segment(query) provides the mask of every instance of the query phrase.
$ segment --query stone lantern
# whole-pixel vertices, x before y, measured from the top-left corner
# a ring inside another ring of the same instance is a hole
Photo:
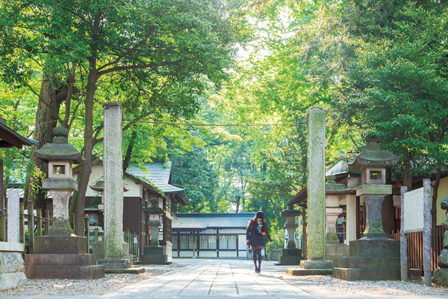
[[[339,240],[337,232],[337,221],[339,216],[342,212],[342,208],[339,207],[339,200],[342,195],[348,194],[350,190],[346,188],[346,186],[342,184],[337,184],[335,181],[335,175],[327,175],[327,182],[325,186],[326,190],[326,243],[339,243]]]
[[[367,144],[365,150],[352,161],[347,164],[352,168],[362,170],[362,185],[356,188],[356,195],[363,199],[366,212],[366,226],[363,237],[370,239],[387,239],[382,224],[382,215],[381,210],[383,201],[385,196],[392,194],[392,185],[386,183],[386,169],[392,167],[399,161],[400,157],[393,154],[387,150],[381,150],[380,141],[379,137],[366,136]]]
[[[281,257],[279,255],[279,262],[275,265],[300,265],[300,261],[302,258],[302,254],[301,249],[296,248],[296,245],[294,239],[295,234],[295,230],[298,226],[295,220],[297,216],[300,216],[300,211],[293,209],[293,206],[289,206],[288,209],[282,211],[281,214],[282,216],[286,217],[286,222],[284,227],[286,228],[288,235],[288,239],[287,248],[282,249]]]
[[[104,259],[104,243],[102,239],[92,244],[92,253],[98,261]],[[104,194],[104,181],[99,180],[93,185],[88,186],[94,191],[101,192],[102,196],[101,197],[101,204],[98,205],[98,211],[104,212],[103,200]],[[133,255],[129,253],[129,244],[123,241],[123,258],[132,261],[133,259]],[[118,271],[114,269],[113,272],[106,268],[106,273],[117,273]],[[97,223],[98,229],[98,233],[104,233],[101,227]],[[123,186],[123,192],[129,191],[129,189]],[[86,207],[86,213],[89,214],[90,209]],[[96,216],[94,213],[93,217],[98,216],[99,213],[96,213]],[[130,274],[136,272],[130,270]]]
[[[171,262],[168,262],[168,258],[166,253],[165,248],[159,245],[159,236],[160,216],[164,213],[163,209],[159,207],[159,202],[157,198],[150,199],[151,206],[143,209],[144,213],[149,215],[149,221],[148,223],[151,229],[151,238],[149,246],[144,247],[144,251],[141,260],[142,264],[171,264]]]
[[[78,184],[72,177],[72,163],[79,164],[83,162],[81,155],[68,141],[68,130],[63,127],[53,128],[53,143],[47,143],[40,149],[34,151],[37,157],[48,164],[48,178],[42,181],[42,188],[49,191],[53,200],[53,221],[48,235],[35,238],[33,254],[26,255],[26,265],[25,270],[28,278],[35,279],[54,279],[63,277],[70,279],[90,279],[103,278],[105,274],[104,266],[96,265],[94,256],[89,254],[87,246],[88,242],[87,237],[74,235],[69,223],[68,205],[71,193],[78,190]],[[85,211],[77,211],[83,213]]]
[[[441,285],[448,286],[448,233],[445,232],[443,240],[443,249],[439,256],[438,264],[438,268],[434,270],[432,280],[435,283]],[[448,196],[444,196],[441,200],[441,209],[448,211]],[[448,226],[448,213],[444,222],[445,226]]]
[[[386,237],[382,224],[382,204],[386,195],[392,194],[392,185],[386,184],[386,170],[394,165],[399,161],[399,157],[386,150],[381,150],[378,137],[367,136],[366,139],[367,144],[365,150],[360,154],[356,156],[354,160],[347,164],[353,169],[357,169],[362,171],[362,184],[356,188],[356,195],[360,197],[364,202],[364,206],[366,213],[366,227],[362,238],[358,240],[350,241],[349,248],[351,256],[341,259],[340,264],[333,269],[333,277],[349,280],[400,280],[401,276],[400,263],[400,241],[391,240]]]

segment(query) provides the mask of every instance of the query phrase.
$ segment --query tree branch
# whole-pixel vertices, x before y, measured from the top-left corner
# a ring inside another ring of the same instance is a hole
[[[111,68],[97,73],[97,79],[101,76],[108,73],[120,71],[124,70],[139,69],[157,67],[165,66],[178,65],[185,60],[181,59],[178,59],[180,60],[174,61],[164,62],[159,64],[155,63],[145,64],[140,65],[124,66]]]

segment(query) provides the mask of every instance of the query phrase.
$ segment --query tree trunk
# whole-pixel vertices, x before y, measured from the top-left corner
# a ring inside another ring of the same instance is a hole
[[[42,172],[45,176],[48,174],[48,164],[37,158],[33,150],[39,150],[44,144],[52,142],[52,131],[56,126],[57,122],[55,121],[57,118],[59,110],[56,99],[56,89],[53,81],[46,72],[45,74],[44,72],[42,80],[41,87],[36,115],[36,125],[33,138],[40,143],[32,146],[32,149],[30,157],[30,167],[28,168],[28,172],[24,197],[26,201],[33,201],[36,208],[46,209],[46,203],[45,194],[41,188],[36,188],[36,186],[41,186],[41,177],[36,176],[35,169],[36,168]]]
[[[240,212],[239,211],[240,201],[240,197],[237,197],[236,206],[236,213]]]
[[[439,166],[436,171],[436,178],[433,187],[433,193],[431,205],[431,222],[433,234],[435,233],[435,231],[437,223],[437,207],[438,189],[440,184],[441,176],[441,169]]]
[[[127,149],[125,157],[123,164],[123,174],[125,173],[128,167],[132,156],[132,152],[137,136],[137,132],[138,131],[134,130],[131,137],[130,143]]]
[[[402,160],[403,158],[404,174],[403,185],[407,187],[409,192],[410,191],[412,190],[412,178],[411,167],[408,149],[405,148],[403,152],[403,155]]]
[[[382,222],[383,228],[386,233],[391,233],[396,230],[395,227],[395,211],[393,201],[393,197],[392,195],[388,195],[384,197],[384,200],[382,206]],[[389,168],[386,173],[386,184],[391,184],[391,173]]]
[[[75,233],[79,236],[84,236],[84,216],[86,193],[91,172],[93,144],[93,115],[94,97],[96,89],[97,74],[95,61],[90,61],[91,68],[88,76],[88,80],[86,88],[85,111],[84,147],[84,160],[78,178],[78,192],[75,193],[73,200],[75,201],[76,215]]]

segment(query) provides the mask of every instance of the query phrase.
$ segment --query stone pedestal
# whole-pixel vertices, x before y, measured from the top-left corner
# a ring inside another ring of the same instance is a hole
[[[400,241],[388,239],[385,235],[382,225],[381,219],[381,208],[384,197],[380,196],[365,196],[365,206],[367,210],[367,225],[362,239],[351,241],[349,245],[349,251],[350,255],[346,257],[341,257],[335,260],[335,266],[333,270],[333,277],[346,280],[401,280],[400,251]]]
[[[87,253],[87,241],[86,237],[82,237],[72,234],[68,222],[68,202],[69,192],[64,196],[63,192],[51,192],[55,208],[53,221],[57,221],[52,227],[48,236],[35,237],[33,254],[27,254],[25,257],[25,271],[27,278],[32,279],[96,279],[105,277],[105,267],[101,265],[96,265],[95,257]]]
[[[333,270],[333,277],[346,280],[400,280],[401,276],[400,259],[400,242],[396,240],[391,240],[387,239],[383,240],[377,239],[378,240],[362,238],[362,239],[350,242],[350,256],[341,258],[334,264],[336,264]]]
[[[15,287],[24,285],[27,280],[24,270],[24,261],[22,257],[24,250],[24,243],[0,242],[0,291],[6,290]]]
[[[295,248],[285,248],[287,249],[282,249],[281,254],[278,259],[278,263],[275,265],[300,265],[300,261],[302,260],[302,253],[301,249]]]

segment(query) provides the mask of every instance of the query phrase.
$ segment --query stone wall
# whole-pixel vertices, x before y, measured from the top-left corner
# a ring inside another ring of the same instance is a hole
[[[9,289],[24,285],[27,279],[25,275],[24,268],[24,261],[22,256],[24,251],[24,244],[18,243],[0,242],[0,291]]]

